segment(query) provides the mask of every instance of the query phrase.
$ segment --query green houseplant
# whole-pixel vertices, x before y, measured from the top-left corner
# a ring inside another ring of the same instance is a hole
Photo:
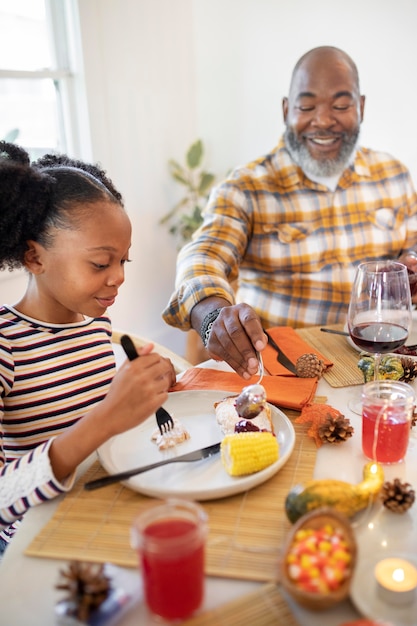
[[[185,193],[178,203],[165,215],[160,220],[160,224],[169,224],[169,232],[178,237],[180,246],[189,241],[193,233],[202,223],[202,211],[207,201],[211,189],[215,181],[215,176],[204,169],[203,164],[204,148],[202,140],[197,140],[187,149],[184,166],[172,159],[168,162],[170,173],[173,179],[185,188]]]

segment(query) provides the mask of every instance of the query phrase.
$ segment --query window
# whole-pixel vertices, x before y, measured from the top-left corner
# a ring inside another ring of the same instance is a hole
[[[86,108],[84,100],[84,91],[81,79],[81,58],[78,31],[78,23],[75,0],[0,0],[0,138],[15,141],[25,147],[34,159],[48,152],[66,152],[73,156],[88,157],[89,147],[85,143],[88,132],[81,132],[81,126],[86,124]]]

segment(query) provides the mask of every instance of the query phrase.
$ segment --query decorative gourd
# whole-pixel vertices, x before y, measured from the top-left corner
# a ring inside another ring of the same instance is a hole
[[[391,355],[386,355],[381,358],[378,374],[378,379],[383,379],[400,380],[404,374],[404,371],[401,358]],[[374,357],[366,354],[362,354],[358,362],[358,367],[362,372],[364,376],[364,382],[366,383],[374,380],[374,365],[375,361]]]
[[[312,510],[321,507],[331,507],[348,517],[352,516],[376,500],[384,482],[384,473],[381,465],[374,462],[368,462],[363,468],[363,481],[355,485],[342,481],[331,479],[310,480],[304,485],[297,485],[288,493],[285,504],[286,513],[290,522],[294,523],[302,516]]]

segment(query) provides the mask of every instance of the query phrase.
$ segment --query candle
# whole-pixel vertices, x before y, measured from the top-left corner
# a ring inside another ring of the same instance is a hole
[[[384,600],[392,604],[397,604],[397,605],[410,603],[413,601],[417,587],[417,569],[409,562],[403,559],[397,558],[387,558],[378,562],[375,567],[375,576],[377,583],[377,588],[379,596]]]

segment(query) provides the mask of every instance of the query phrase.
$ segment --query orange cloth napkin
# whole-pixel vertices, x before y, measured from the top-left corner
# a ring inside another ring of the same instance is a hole
[[[269,402],[280,407],[300,410],[305,406],[312,403],[316,391],[318,378],[299,378],[278,363],[276,351],[268,345],[262,353],[265,368],[270,375],[265,375],[261,383],[265,388]],[[186,371],[170,391],[205,390],[223,390],[234,393],[240,393],[243,387],[257,383],[259,379],[259,375],[253,376],[250,380],[245,380],[235,373],[212,369],[195,367]],[[275,327],[267,330],[268,332],[294,364],[299,356],[306,353],[314,353],[322,359],[327,366],[333,365],[330,361],[301,339],[291,327]]]
[[[274,340],[278,346],[282,348],[283,353],[295,364],[298,358],[304,354],[314,353],[323,361],[327,368],[334,364],[319,352],[304,341],[296,332],[292,327],[275,327],[267,329],[268,333]],[[262,353],[264,365],[269,374],[279,376],[297,377],[277,361],[277,351],[268,344]]]
[[[317,385],[317,378],[306,378],[271,376],[265,375],[261,383],[266,391],[268,401],[276,406],[300,410],[304,406],[311,403],[315,394]],[[238,394],[245,386],[259,382],[259,376],[255,376],[248,380],[244,380],[237,373],[197,367],[186,371],[170,391],[209,390],[223,390]]]

